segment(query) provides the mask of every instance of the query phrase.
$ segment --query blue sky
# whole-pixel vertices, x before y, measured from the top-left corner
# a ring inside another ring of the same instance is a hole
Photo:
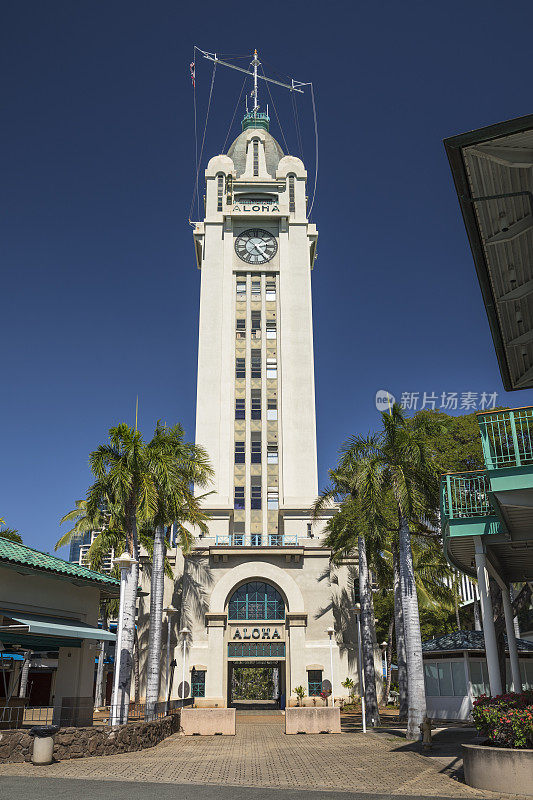
[[[314,83],[318,107],[320,147],[319,185],[313,216],[319,228],[318,260],[313,275],[319,468],[322,484],[344,438],[376,426],[375,391],[434,393],[451,392],[498,393],[498,404],[532,405],[533,391],[504,394],[468,245],[442,143],[443,137],[532,112],[526,84],[530,63],[533,8],[529,2],[494,3],[489,0],[440,4],[424,2],[270,2],[262,7],[243,2],[190,4],[168,1],[4,0],[0,36],[2,113],[0,251],[3,323],[0,344],[0,514],[33,546],[50,551],[60,534],[59,519],[85,493],[90,481],[88,456],[117,421],[134,421],[135,399],[139,394],[140,427],[149,435],[156,420],[181,421],[192,439],[194,430],[199,282],[188,219],[194,176],[194,134],[189,64],[194,43],[211,52],[244,55],[257,47],[267,69]],[[203,161],[221,150],[241,85],[238,73],[218,69]],[[290,149],[299,154],[290,100],[280,89],[273,95]],[[313,172],[313,130],[309,102],[300,106],[305,162]],[[197,67],[199,114],[203,120],[212,68],[205,61]],[[239,108],[232,133],[238,134]],[[271,133],[282,139],[276,122]]]

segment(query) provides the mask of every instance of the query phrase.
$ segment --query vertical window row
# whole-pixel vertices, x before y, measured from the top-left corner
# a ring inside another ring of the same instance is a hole
[[[256,138],[253,141],[253,176],[255,177],[259,176],[259,142]]]
[[[251,476],[251,510],[260,510],[262,506],[261,476]]]
[[[234,486],[234,510],[244,510],[245,506],[245,490],[244,486]]]
[[[245,357],[236,357],[236,370],[235,374],[237,379],[243,379],[246,377],[245,362]]]
[[[276,285],[274,281],[266,281],[266,302],[276,302]]]
[[[245,419],[245,399],[236,398],[235,403],[235,419],[241,420]]]
[[[261,464],[261,433],[253,431],[251,435],[251,464]]]
[[[252,339],[260,338],[261,334],[261,311],[257,310],[253,310],[251,313],[251,335]]]
[[[261,378],[261,349],[251,349],[251,378]]]
[[[223,209],[224,180],[224,176],[221,174],[219,174],[217,180],[217,211],[222,211]]]
[[[261,420],[261,389],[252,389],[251,394],[251,420]]]
[[[289,212],[295,212],[295,179],[294,175],[289,175],[288,179],[289,185]]]

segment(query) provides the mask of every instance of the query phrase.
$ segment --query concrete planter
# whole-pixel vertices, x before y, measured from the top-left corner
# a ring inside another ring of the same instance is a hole
[[[184,708],[181,712],[181,732],[185,735],[235,735],[236,731],[236,718],[235,709],[225,708]]]
[[[298,707],[296,708],[287,708],[285,712],[285,734],[292,734],[304,733],[309,734],[332,733],[341,733],[340,720],[340,709],[330,707],[314,708]]]
[[[472,787],[510,794],[533,796],[533,750],[500,748],[491,746],[468,744],[462,744],[465,779],[466,783]]]

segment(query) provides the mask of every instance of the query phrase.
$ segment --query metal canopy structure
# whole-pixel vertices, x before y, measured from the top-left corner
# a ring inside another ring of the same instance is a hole
[[[83,640],[109,641],[116,642],[116,634],[96,627],[90,626],[79,620],[37,615],[4,610],[0,612],[3,616],[3,622],[0,626],[0,639],[4,644],[17,645],[30,650],[51,650],[61,647],[80,647]]]
[[[533,114],[448,138],[444,142],[470,244],[492,335],[504,387],[507,391],[533,388]]]

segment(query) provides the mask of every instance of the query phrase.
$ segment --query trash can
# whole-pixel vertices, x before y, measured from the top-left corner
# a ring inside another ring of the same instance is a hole
[[[34,765],[48,765],[52,763],[53,758],[54,736],[59,730],[59,726],[53,725],[35,726],[30,729],[30,734],[34,738],[32,754],[31,760]]]

